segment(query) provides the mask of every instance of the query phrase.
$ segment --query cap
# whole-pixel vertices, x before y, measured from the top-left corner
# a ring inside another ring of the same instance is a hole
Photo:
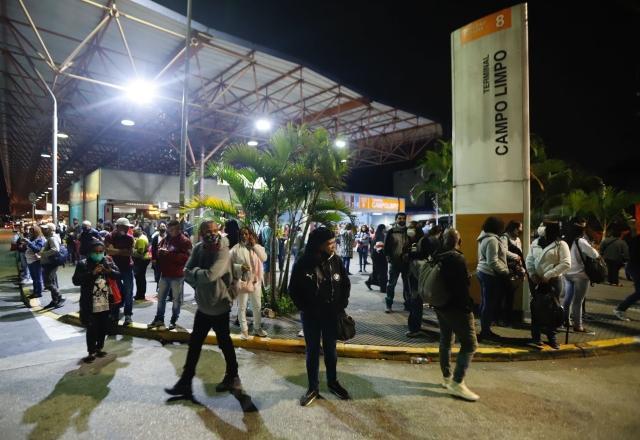
[[[129,221],[126,217],[120,217],[122,218],[118,218],[115,223],[115,226],[123,226],[130,227],[132,226]]]

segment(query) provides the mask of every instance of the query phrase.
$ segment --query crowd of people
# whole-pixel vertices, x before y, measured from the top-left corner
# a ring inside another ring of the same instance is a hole
[[[288,294],[301,312],[302,330],[300,335],[305,337],[308,389],[299,402],[305,407],[318,398],[318,374],[321,346],[324,357],[329,390],[344,400],[351,396],[337,380],[337,323],[348,304],[351,290],[350,269],[354,251],[358,254],[359,273],[369,275],[364,283],[370,291],[374,285],[385,295],[385,313],[394,313],[396,284],[401,277],[403,286],[402,307],[408,312],[407,338],[423,336],[421,326],[425,299],[416,293],[418,282],[409,269],[419,261],[439,268],[439,277],[447,296],[433,303],[440,329],[440,363],[443,376],[442,384],[451,394],[473,402],[480,398],[465,385],[464,376],[479,342],[501,338],[491,330],[496,324],[513,325],[513,299],[520,284],[529,283],[532,298],[531,346],[542,347],[542,334],[551,348],[559,349],[556,333],[561,325],[576,332],[588,332],[584,325],[585,299],[594,280],[589,268],[602,255],[609,269],[608,283],[619,286],[618,272],[624,264],[628,278],[634,281],[635,291],[613,310],[619,320],[626,320],[625,310],[640,299],[640,237],[629,234],[623,238],[618,226],[597,246],[588,234],[586,219],[574,218],[566,224],[546,219],[538,229],[527,255],[523,254],[522,242],[523,224],[517,221],[504,222],[499,217],[487,217],[477,238],[477,265],[475,273],[482,290],[479,307],[480,332],[476,335],[475,306],[470,294],[471,274],[461,250],[461,236],[457,230],[425,222],[407,221],[406,213],[398,213],[392,227],[344,224],[333,228],[313,227],[305,243],[302,231],[286,227],[275,232],[265,225],[258,234],[230,219],[221,231],[216,222],[203,221],[193,242],[182,221],[159,222],[151,232],[145,224],[132,224],[124,216],[111,224],[99,222],[95,229],[89,221],[74,221],[65,231],[53,224],[33,225],[15,233],[13,243],[23,283],[33,283],[32,298],[40,298],[45,289],[51,292],[50,308],[61,307],[65,302],[58,289],[57,270],[65,261],[75,265],[73,283],[80,287],[80,319],[87,328],[87,363],[104,354],[104,339],[124,313],[123,326],[131,326],[134,300],[145,300],[147,286],[146,273],[151,263],[157,290],[157,310],[149,329],[165,328],[166,301],[173,301],[168,329],[176,329],[184,294],[185,281],[194,288],[197,309],[182,377],[167,393],[174,395],[192,395],[191,385],[203,343],[209,330],[213,328],[226,362],[226,373],[217,390],[233,391],[241,387],[230,329],[230,314],[233,302],[238,301],[238,320],[242,340],[249,337],[247,307],[250,301],[253,314],[253,336],[267,337],[261,324],[262,292],[271,263],[272,234],[277,234],[277,266],[282,270],[289,239],[294,260]],[[451,347],[456,338],[461,346],[454,370],[451,365]],[[559,310],[561,323],[547,315]],[[372,270],[367,272],[370,257]]]

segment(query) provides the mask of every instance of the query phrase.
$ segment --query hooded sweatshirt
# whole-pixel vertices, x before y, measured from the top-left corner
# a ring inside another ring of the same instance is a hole
[[[229,312],[237,291],[230,288],[232,283],[230,254],[229,253],[228,241],[225,237],[221,237],[213,249],[208,249],[203,241],[197,243],[187,262],[185,269],[185,281],[195,289],[195,297],[199,311],[207,315],[216,316]]]
[[[256,244],[250,248],[240,241],[230,250],[230,255],[233,271],[233,275],[238,293],[252,293],[260,289],[263,277],[263,264],[267,259],[267,255],[265,250],[261,245]],[[250,268],[249,272],[243,274],[242,267],[244,264]]]
[[[509,271],[507,261],[507,250],[504,243],[498,235],[482,231],[477,239],[478,243],[478,260],[477,271],[493,276],[509,276]]]

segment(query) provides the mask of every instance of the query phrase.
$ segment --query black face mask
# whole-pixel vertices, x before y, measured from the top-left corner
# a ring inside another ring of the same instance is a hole
[[[218,238],[217,234],[209,233],[208,233],[203,236],[203,240],[207,243],[214,243],[216,242]]]
[[[398,225],[401,227],[405,227],[406,225],[406,221],[401,221],[397,223],[399,224]]]

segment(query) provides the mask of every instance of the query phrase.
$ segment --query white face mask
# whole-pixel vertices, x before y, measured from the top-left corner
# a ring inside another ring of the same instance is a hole
[[[415,237],[416,233],[415,229],[411,228],[407,230],[407,235],[411,238]]]
[[[545,235],[546,227],[543,225],[542,225],[538,227],[537,232],[540,237],[543,237]]]

